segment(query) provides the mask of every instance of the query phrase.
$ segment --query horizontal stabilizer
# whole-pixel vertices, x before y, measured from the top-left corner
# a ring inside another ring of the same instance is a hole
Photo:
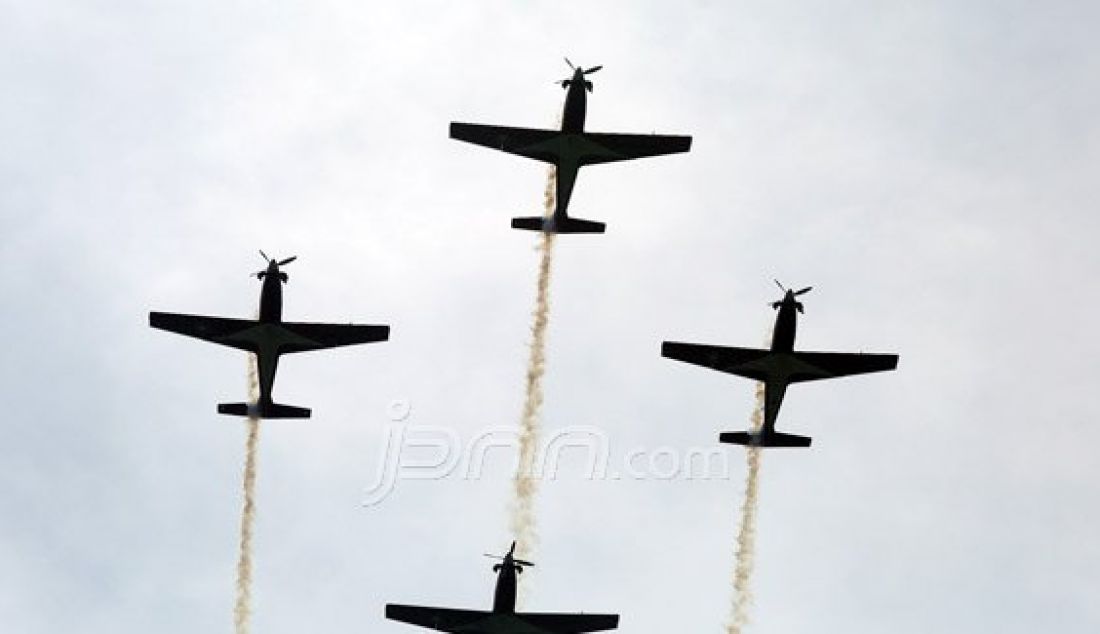
[[[572,233],[604,233],[606,227],[605,223],[573,218],[567,218],[560,220],[548,219],[544,217],[521,217],[512,219],[511,227],[515,229],[529,230],[563,234]]]
[[[777,432],[764,433],[758,432],[725,432],[720,434],[719,439],[722,443],[762,447],[810,447],[812,439],[808,437]]]
[[[311,409],[274,403],[264,405],[244,403],[222,403],[217,406],[217,410],[220,414],[271,419],[310,419]]]

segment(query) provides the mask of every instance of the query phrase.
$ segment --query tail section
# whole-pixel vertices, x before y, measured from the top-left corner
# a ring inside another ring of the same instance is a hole
[[[605,223],[567,217],[563,219],[546,218],[541,217],[525,217],[513,218],[511,224],[512,228],[526,230],[541,231],[564,234],[571,233],[604,233],[606,227]]]
[[[722,443],[761,447],[809,447],[812,441],[810,437],[782,433],[774,431],[770,432],[725,432],[720,434],[719,439]]]
[[[311,410],[306,408],[274,403],[222,403],[217,406],[218,413],[222,414],[240,416],[249,416],[267,419],[305,419],[310,418]]]

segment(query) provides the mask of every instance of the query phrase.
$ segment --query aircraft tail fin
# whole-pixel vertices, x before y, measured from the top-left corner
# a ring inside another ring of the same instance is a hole
[[[542,231],[565,234],[570,233],[604,233],[606,227],[605,223],[568,217],[560,220],[554,219],[549,219],[541,217],[525,217],[513,218],[511,224],[512,228],[525,230]]]
[[[722,443],[762,447],[809,447],[812,441],[810,437],[774,432],[744,432],[725,432],[720,434],[719,439]]]
[[[311,412],[309,408],[273,403],[261,404],[239,403],[222,403],[217,406],[218,413],[222,414],[240,416],[253,416],[266,419],[303,419],[310,418]]]

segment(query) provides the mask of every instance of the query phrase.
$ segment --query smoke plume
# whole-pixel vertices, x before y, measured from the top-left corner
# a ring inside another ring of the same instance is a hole
[[[753,600],[750,583],[755,563],[755,544],[759,473],[761,461],[761,448],[757,446],[748,446],[747,451],[748,472],[746,480],[744,500],[741,509],[733,578],[733,600],[727,628],[728,634],[740,634],[749,621],[749,610]],[[751,428],[753,432],[759,431],[762,425],[765,395],[765,384],[757,382],[755,393],[755,405],[751,419]]]
[[[542,232],[539,247],[540,257],[537,286],[536,305],[533,314],[532,334],[526,374],[525,397],[520,424],[518,469],[514,479],[514,489],[510,512],[510,527],[517,544],[517,556],[528,558],[537,540],[534,501],[537,490],[535,464],[539,438],[540,411],[543,400],[542,381],[545,370],[545,346],[550,307],[549,294],[553,255],[554,233]],[[548,171],[544,197],[544,214],[549,217],[553,212],[555,202],[556,168],[551,166]]]
[[[254,495],[256,475],[256,452],[258,441],[260,419],[250,416],[247,420],[246,456],[243,477],[243,503],[239,536],[239,554],[237,566],[236,598],[234,617],[236,634],[248,634],[250,627],[251,606],[252,550],[253,525],[255,517],[255,502]],[[259,399],[259,388],[257,364],[255,355],[249,355],[248,374],[248,384],[249,402],[256,403]]]

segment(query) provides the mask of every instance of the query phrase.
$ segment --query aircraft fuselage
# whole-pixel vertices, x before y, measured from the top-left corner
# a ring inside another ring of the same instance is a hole
[[[585,145],[583,138],[586,113],[587,83],[582,70],[578,67],[569,83],[563,108],[561,130],[563,134],[562,141],[564,145],[556,166],[555,208],[553,215],[555,219],[561,220],[567,217],[567,209],[580,167],[580,153]]]
[[[517,568],[511,554],[507,554],[499,565],[492,610],[495,613],[514,614],[515,610],[517,585]]]
[[[286,274],[281,272],[276,261],[270,261],[263,277],[260,298],[259,323],[254,334],[257,346],[256,354],[259,385],[259,404],[268,405],[273,404],[272,391],[278,364],[280,343],[285,334],[280,326],[282,310],[282,285],[286,278]]]
[[[561,130],[563,133],[582,134],[584,130],[586,111],[586,101],[587,95],[586,80],[581,69],[577,67],[569,84],[563,109]]]
[[[786,356],[793,353],[797,326],[797,312],[802,306],[789,289],[778,305],[778,313],[774,324],[770,351],[779,354],[771,360],[772,368],[764,385],[765,399],[763,430],[765,434],[773,432],[775,424],[789,381],[790,375],[795,369],[793,365],[793,356]]]
[[[260,300],[259,321],[263,323],[272,323],[277,324],[281,322],[282,302],[282,284],[281,273],[276,263],[270,262],[265,272],[261,290]]]
[[[771,352],[793,352],[796,332],[797,318],[797,302],[788,290],[788,295],[781,301],[773,329]]]

